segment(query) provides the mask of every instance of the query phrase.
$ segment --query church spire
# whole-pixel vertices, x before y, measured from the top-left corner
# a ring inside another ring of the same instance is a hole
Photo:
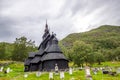
[[[49,31],[47,23],[47,18],[46,20],[45,31],[45,32],[49,32]]]
[[[49,32],[47,21],[46,19],[46,21],[45,28],[43,38],[42,36],[43,40],[47,37],[47,35],[51,34]]]

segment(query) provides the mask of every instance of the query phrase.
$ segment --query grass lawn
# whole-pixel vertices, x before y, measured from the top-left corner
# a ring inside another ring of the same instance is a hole
[[[42,72],[42,75],[40,77],[36,77],[36,72],[25,72],[25,73],[23,72],[24,68],[23,63],[17,62],[15,62],[9,65],[9,67],[13,70],[9,73],[7,74],[3,73],[5,72],[0,72],[0,80],[49,80],[49,73],[47,72]],[[65,79],[63,80],[85,80],[85,71],[83,70],[74,70],[73,74],[71,75],[70,76],[68,72],[65,72]],[[102,73],[100,70],[96,75],[94,74],[93,73],[91,70],[91,74],[93,78],[93,80],[120,80],[120,74],[114,75],[116,76],[112,76],[108,74],[102,74]],[[96,64],[92,66],[96,67],[107,66],[117,67],[119,66],[120,68],[120,62],[113,62],[115,63],[109,62],[105,62],[103,63],[101,64],[103,65],[98,65]],[[57,75],[53,74],[54,78],[54,80],[60,80],[60,75]],[[24,74],[28,74],[28,77],[26,78],[24,78]],[[8,66],[4,67],[7,68]]]

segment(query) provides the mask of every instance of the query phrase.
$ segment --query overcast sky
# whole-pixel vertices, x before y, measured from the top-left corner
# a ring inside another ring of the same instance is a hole
[[[48,25],[51,33],[53,32],[57,34],[57,38],[60,40],[67,36],[68,34],[78,32],[82,32],[90,30],[97,27],[101,25],[109,24],[110,25],[120,25],[120,0],[0,0],[0,42],[4,41],[7,42],[11,42],[15,41],[15,38],[18,38],[22,36],[26,36],[29,39],[35,40],[36,44],[39,45],[44,31],[46,20],[47,18]]]

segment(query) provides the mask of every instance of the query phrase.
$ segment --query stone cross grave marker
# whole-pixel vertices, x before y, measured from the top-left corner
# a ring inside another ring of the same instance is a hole
[[[58,75],[58,66],[59,65],[55,64],[55,75]]]
[[[64,72],[60,72],[60,79],[64,79],[65,75],[64,77]]]
[[[49,74],[49,79],[52,80],[53,78],[53,73],[51,71]]]
[[[69,73],[71,76],[73,72],[72,68],[69,68]]]

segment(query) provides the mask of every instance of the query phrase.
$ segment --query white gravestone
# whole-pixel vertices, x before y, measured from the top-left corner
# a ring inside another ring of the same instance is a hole
[[[88,67],[87,66],[85,70],[86,74],[86,75],[90,75],[90,68]]]
[[[97,73],[95,70],[94,72],[95,76]]]
[[[100,67],[100,71],[101,70],[104,68]]]
[[[72,68],[69,68],[69,74],[72,75],[73,71],[72,72]]]
[[[49,74],[49,78],[50,80],[53,79],[53,73],[51,71]]]
[[[8,74],[10,72],[10,68],[8,67],[6,71]]]
[[[118,73],[116,74],[120,74],[120,68],[118,68],[116,72]]]
[[[60,79],[64,79],[64,72],[60,72]]]
[[[86,77],[86,79],[91,80],[92,80],[92,77],[90,73],[90,68],[89,67],[85,67]]]
[[[39,77],[41,76],[41,72],[36,72],[36,76]]]
[[[0,68],[0,72],[2,72],[4,67],[3,66]]]
[[[28,76],[28,74],[24,74],[24,77],[27,78]]]
[[[83,69],[81,65],[80,70],[82,70]]]

